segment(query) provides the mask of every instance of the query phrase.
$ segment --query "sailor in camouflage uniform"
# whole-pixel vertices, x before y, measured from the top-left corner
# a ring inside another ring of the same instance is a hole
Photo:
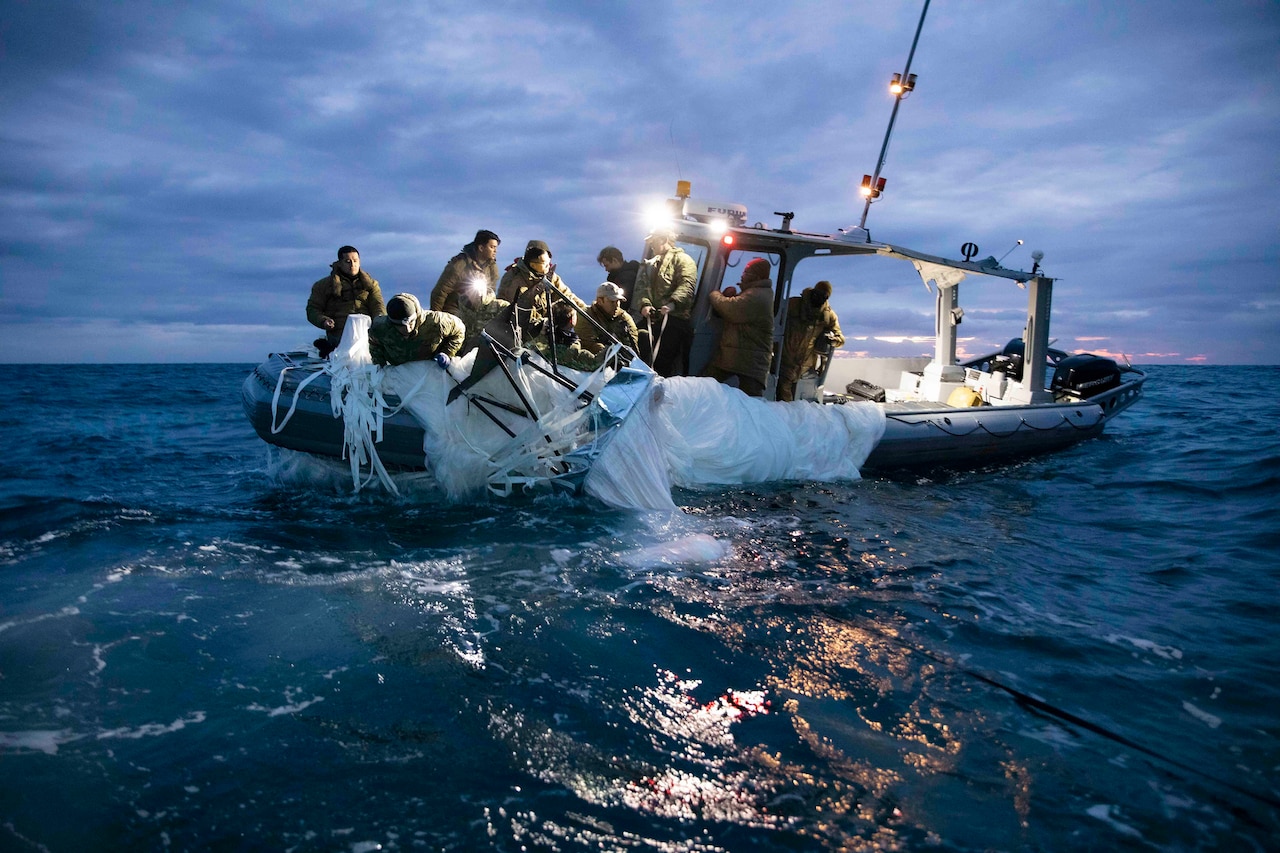
[[[482,333],[490,321],[511,304],[505,300],[497,298],[486,289],[482,288],[465,288],[460,292],[457,305],[453,313],[463,321],[467,331],[458,355],[464,355],[480,344]]]
[[[401,293],[393,297],[387,304],[387,314],[375,320],[369,332],[369,349],[372,360],[379,365],[399,365],[413,361],[433,359],[446,368],[451,358],[457,354],[465,336],[466,329],[462,321],[451,313],[423,310],[416,297],[411,294]]]

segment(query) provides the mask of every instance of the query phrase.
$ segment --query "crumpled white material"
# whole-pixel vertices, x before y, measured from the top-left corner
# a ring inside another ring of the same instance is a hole
[[[469,389],[467,395],[447,404],[449,392],[468,376],[476,358],[474,350],[443,369],[433,361],[420,361],[383,369],[383,392],[400,396],[404,408],[425,428],[424,452],[436,480],[451,500],[475,499],[487,489],[545,485],[553,480],[560,455],[577,441],[576,414],[581,408],[576,395],[550,378],[528,367],[512,368],[526,398],[532,402],[542,419],[537,423],[484,400],[488,398],[522,409],[521,401],[501,370],[495,369]],[[564,370],[566,376],[581,378],[589,390],[597,390],[604,380],[578,371]],[[523,440],[516,441],[481,410],[486,409]]]
[[[587,493],[611,506],[628,509],[673,511],[677,509],[671,494],[672,482],[665,449],[655,430],[655,408],[658,395],[651,390],[649,401],[636,405],[627,420],[596,461],[584,484]]]
[[[847,405],[767,401],[749,396],[710,378],[675,377],[662,380],[662,399],[657,408],[655,435],[664,448],[673,484],[689,487],[744,484],[780,480],[814,480],[823,481],[859,479],[861,466],[884,433],[886,419],[882,405]]]
[[[368,332],[372,318],[362,314],[352,314],[348,318],[339,344],[331,354],[327,371],[331,378],[331,403],[334,416],[342,418],[344,425],[344,440],[343,457],[349,461],[355,490],[359,491],[376,477],[393,494],[399,494],[397,486],[383,465],[376,451],[376,443],[381,440],[384,418],[387,408],[381,389],[381,369],[372,363],[368,345]],[[368,478],[362,479],[361,471],[367,467],[370,471]]]
[[[772,402],[754,398],[710,378],[676,377],[656,381],[648,400],[640,402],[597,459],[584,484],[585,491],[606,504],[625,509],[674,510],[671,485],[694,488],[785,480],[852,480],[885,431],[883,406]],[[370,364],[367,343],[368,318],[354,314],[331,361],[335,411],[347,420],[348,452],[358,489],[360,465],[373,469],[364,485],[376,476],[394,492],[398,491],[377,458],[376,446],[387,411],[386,396],[400,396],[402,405],[425,429],[424,449],[430,470],[449,500],[465,500],[481,496],[496,476],[511,476],[500,467],[511,464],[512,438],[465,397],[446,405],[449,392],[470,373],[475,353],[453,360],[447,371],[431,360],[384,368]],[[526,368],[516,372],[525,394],[552,424],[558,407],[573,395],[549,378]],[[501,371],[496,369],[469,390],[469,395],[520,403]],[[489,409],[517,433],[530,429],[532,422],[490,405]],[[554,445],[560,436],[529,435],[530,446]],[[533,456],[520,464],[537,465]],[[575,370],[565,375],[588,377]]]

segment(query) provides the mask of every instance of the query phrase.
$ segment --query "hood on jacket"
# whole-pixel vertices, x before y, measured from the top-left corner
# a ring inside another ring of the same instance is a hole
[[[353,276],[349,276],[339,268],[339,261],[331,262],[331,272],[335,282],[335,293],[339,292],[343,282],[348,282],[353,284],[360,283],[368,284],[374,280],[363,268]]]

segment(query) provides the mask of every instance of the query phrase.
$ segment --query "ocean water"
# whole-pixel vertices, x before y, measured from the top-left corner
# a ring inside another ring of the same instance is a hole
[[[681,513],[634,513],[560,496],[460,505],[352,491],[341,471],[266,447],[241,415],[238,388],[250,365],[13,366],[0,387],[0,850],[502,850],[509,851],[994,850],[1264,850],[1280,848],[1280,565],[1279,367],[1150,367],[1146,398],[1090,443],[1013,466],[825,484],[796,483],[675,493]]]

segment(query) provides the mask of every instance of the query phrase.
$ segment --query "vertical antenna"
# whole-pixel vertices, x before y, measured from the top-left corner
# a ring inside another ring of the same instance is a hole
[[[889,90],[895,94],[895,100],[875,171],[872,176],[864,176],[862,190],[866,200],[859,227],[864,228],[871,203],[882,193],[884,184],[880,176],[885,162],[890,139],[900,104],[903,98],[914,89],[915,76],[909,73],[930,1],[925,0],[920,18],[910,50],[904,70],[900,75],[895,74]]]

